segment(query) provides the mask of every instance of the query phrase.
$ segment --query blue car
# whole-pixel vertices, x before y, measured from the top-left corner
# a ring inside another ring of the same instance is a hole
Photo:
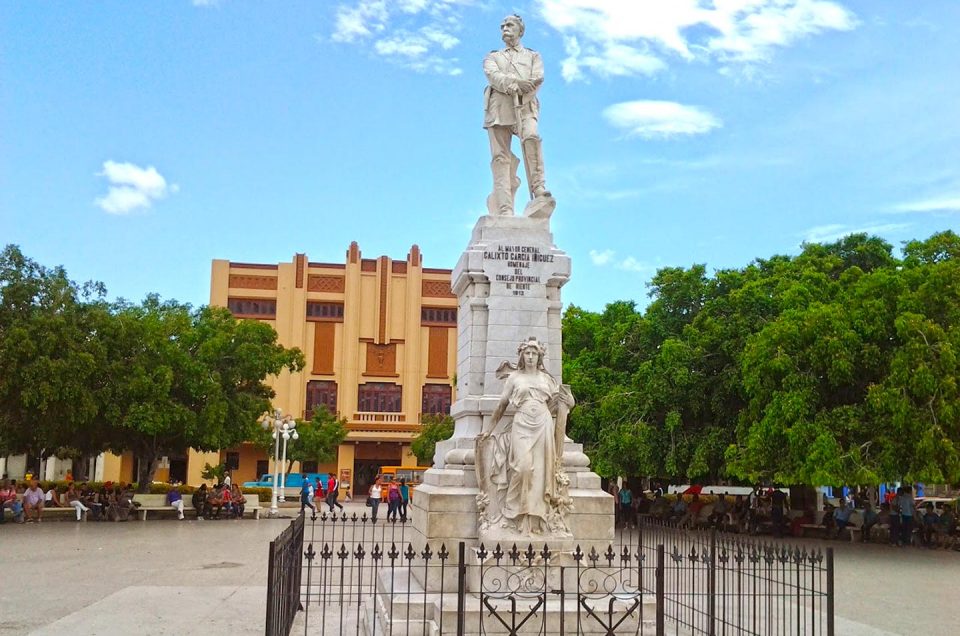
[[[273,488],[274,474],[263,474],[258,481],[249,481],[243,483],[243,487],[254,488]],[[300,473],[291,473],[286,475],[282,482],[285,489],[295,489],[299,490],[303,484],[303,475]],[[326,489],[328,475],[324,473],[305,473],[306,477],[311,483],[315,484],[319,478],[321,484],[321,488]]]

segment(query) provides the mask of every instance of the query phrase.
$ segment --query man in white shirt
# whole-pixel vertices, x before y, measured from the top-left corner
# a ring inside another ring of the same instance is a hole
[[[39,523],[42,519],[42,512],[44,508],[45,494],[39,487],[38,481],[34,480],[30,482],[30,487],[24,492],[23,499],[23,504],[24,514],[28,522],[34,520]]]

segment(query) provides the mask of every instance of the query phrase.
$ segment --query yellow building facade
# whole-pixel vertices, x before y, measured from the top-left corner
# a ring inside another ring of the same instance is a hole
[[[217,259],[212,262],[210,304],[228,308],[239,318],[265,321],[277,331],[279,344],[303,350],[307,365],[300,373],[284,373],[268,380],[276,393],[273,406],[298,418],[309,419],[313,409],[323,405],[346,420],[349,433],[334,463],[294,467],[304,471],[336,472],[346,490],[364,494],[381,466],[417,464],[409,449],[425,413],[447,413],[455,398],[453,377],[456,366],[456,322],[457,300],[450,288],[450,270],[423,267],[421,251],[415,244],[404,259],[363,258],[356,241],[349,246],[343,263],[311,263],[305,254],[296,254],[290,262],[274,264],[240,263]],[[222,451],[220,459],[231,468],[234,482],[248,481],[273,470],[272,457],[250,443]],[[187,483],[195,483],[194,468],[204,462],[191,451],[186,458]]]

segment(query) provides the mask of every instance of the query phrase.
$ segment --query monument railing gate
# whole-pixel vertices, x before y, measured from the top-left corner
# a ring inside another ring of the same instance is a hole
[[[271,546],[271,580],[297,581],[300,596],[277,602],[281,589],[268,593],[267,634],[288,634],[296,611],[302,606],[304,634],[409,636],[487,634],[721,635],[833,634],[833,548],[798,546],[709,530],[683,529],[671,524],[643,518],[637,527],[621,530],[604,551],[593,547],[558,553],[542,542],[520,545],[414,544],[416,535],[409,520],[372,522],[365,514],[322,514],[297,521],[280,536],[301,533],[302,565],[280,546],[280,537]],[[275,575],[275,562],[299,571]],[[271,624],[271,609],[275,604],[280,619]],[[271,631],[273,625],[287,625],[286,630]],[[283,554],[282,561],[273,558],[277,550]]]
[[[267,636],[285,636],[289,633],[298,612],[301,608],[301,582],[303,554],[305,517],[300,515],[270,543],[268,561],[267,594],[265,632]]]

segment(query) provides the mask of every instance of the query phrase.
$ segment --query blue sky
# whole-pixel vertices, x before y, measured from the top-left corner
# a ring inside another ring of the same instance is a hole
[[[796,252],[803,240],[832,240],[849,231],[870,231],[895,244],[957,226],[960,213],[960,3],[950,0],[916,2],[816,0],[370,0],[263,2],[170,0],[165,2],[5,2],[0,5],[0,243],[19,243],[27,254],[47,265],[62,264],[76,280],[101,279],[112,295],[138,300],[150,291],[200,305],[208,300],[211,258],[278,263],[305,251],[311,260],[341,262],[349,242],[357,239],[365,256],[404,257],[412,243],[420,244],[428,267],[453,267],[490,190],[488,143],[482,126],[483,55],[500,46],[498,26],[503,15],[517,10],[527,20],[524,44],[541,52],[546,64],[541,120],[548,185],[559,202],[552,224],[557,244],[573,257],[574,271],[563,300],[597,310],[617,298],[647,302],[647,284],[657,267],[706,263],[710,269],[744,265],[755,257]]]

